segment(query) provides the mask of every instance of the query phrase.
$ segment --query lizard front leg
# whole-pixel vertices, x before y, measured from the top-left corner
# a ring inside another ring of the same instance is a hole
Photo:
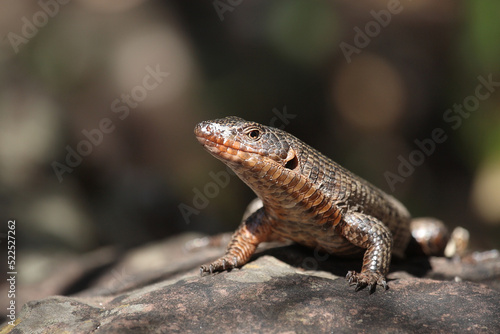
[[[361,272],[349,271],[346,277],[350,284],[356,284],[356,291],[368,286],[371,294],[377,284],[382,285],[386,290],[387,284],[385,278],[389,268],[391,257],[393,241],[392,235],[388,227],[376,218],[362,213],[354,212],[345,214],[343,218],[344,222],[340,227],[342,235],[350,242],[359,247],[366,249],[363,260],[363,264]]]
[[[237,231],[233,234],[232,239],[228,245],[224,256],[209,264],[202,265],[200,269],[200,273],[211,272],[209,273],[228,270],[236,267],[240,267],[249,261],[250,258],[254,253],[257,247],[260,243],[271,239],[272,231],[268,220],[265,215],[264,208],[260,208],[243,221]]]

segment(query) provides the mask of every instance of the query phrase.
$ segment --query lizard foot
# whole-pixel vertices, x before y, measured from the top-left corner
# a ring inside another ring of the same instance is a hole
[[[238,267],[238,260],[236,256],[234,256],[226,255],[209,264],[202,265],[200,268],[200,274],[202,277],[204,273],[209,273],[211,274],[215,272],[220,272],[233,269],[234,268]]]
[[[369,292],[370,294],[374,292],[377,284],[383,286],[386,291],[387,289],[387,283],[385,279],[384,275],[378,272],[365,271],[365,272],[358,273],[355,271],[349,271],[346,276],[346,278],[350,285],[356,285],[355,290],[356,292],[368,286]]]

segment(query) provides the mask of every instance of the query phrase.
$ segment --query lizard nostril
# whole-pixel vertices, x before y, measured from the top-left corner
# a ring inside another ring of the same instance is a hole
[[[194,131],[197,136],[204,136],[208,135],[212,133],[212,127],[208,124],[205,123],[207,122],[202,122],[198,124],[197,124]]]

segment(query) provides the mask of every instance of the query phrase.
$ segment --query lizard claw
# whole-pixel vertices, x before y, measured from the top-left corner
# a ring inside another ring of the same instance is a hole
[[[349,271],[346,276],[346,278],[348,281],[349,285],[355,285],[355,290],[356,292],[368,287],[369,293],[372,294],[376,289],[376,284],[384,286],[384,290],[387,290],[387,284],[385,279],[383,275],[377,272],[373,272],[367,271],[359,273],[353,271]]]
[[[238,267],[238,260],[236,256],[231,257],[225,256],[209,264],[202,265],[200,268],[200,272],[202,276],[204,273],[208,273],[212,274],[215,272],[220,272],[229,270]]]
[[[353,285],[355,284],[354,280],[355,272],[353,271],[349,271],[346,276],[346,278],[348,281],[349,285]]]

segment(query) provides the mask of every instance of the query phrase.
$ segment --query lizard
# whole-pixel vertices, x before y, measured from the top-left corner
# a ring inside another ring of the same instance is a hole
[[[366,288],[372,293],[378,284],[387,290],[386,278],[393,255],[402,258],[411,238],[411,216],[406,207],[394,197],[384,192],[283,130],[243,119],[235,116],[229,117],[198,123],[194,130],[196,138],[210,154],[220,160],[234,171],[236,175],[254,191],[259,200],[256,210],[245,217],[231,239],[223,256],[216,260],[199,268],[201,274],[225,271],[242,266],[248,262],[261,242],[279,240],[288,240],[342,257],[363,256],[361,272],[349,271],[346,276],[349,285],[356,285],[356,291]]]

